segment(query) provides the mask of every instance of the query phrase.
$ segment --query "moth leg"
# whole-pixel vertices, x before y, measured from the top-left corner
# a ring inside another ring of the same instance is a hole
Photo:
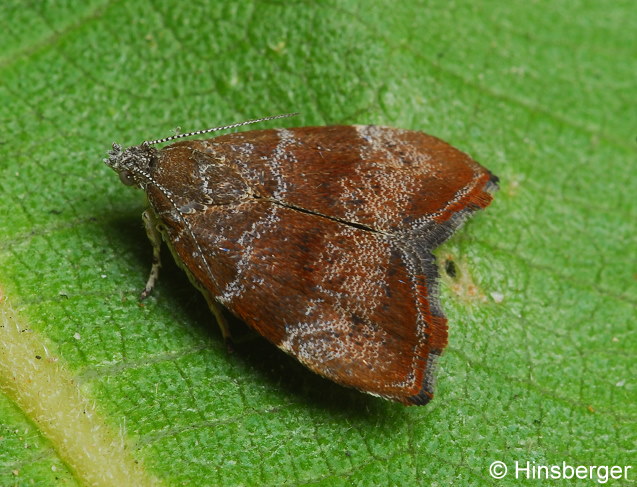
[[[160,254],[162,241],[160,232],[157,228],[155,220],[148,209],[142,213],[142,218],[147,235],[153,249],[153,258],[150,273],[145,287],[140,296],[141,300],[146,299],[152,291],[159,276],[159,271],[161,267],[161,261]]]
[[[208,293],[204,293],[204,295],[208,304],[209,308],[213,314],[221,331],[224,340],[228,345],[232,340],[232,339],[228,322],[223,311],[223,307],[213,298],[208,295]]]

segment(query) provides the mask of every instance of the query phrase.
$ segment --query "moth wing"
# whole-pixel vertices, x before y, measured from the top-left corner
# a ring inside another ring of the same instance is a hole
[[[387,232],[428,233],[436,224],[446,222],[458,211],[467,207],[477,209],[486,207],[492,198],[490,193],[496,189],[497,178],[466,154],[437,138],[420,132],[379,126],[360,125],[297,128],[242,132],[226,135],[203,141],[192,141],[202,145],[200,150],[213,154],[223,154],[224,162],[236,166],[244,179],[258,194],[295,207]]]
[[[336,126],[236,133],[208,140],[177,143],[164,149],[152,174],[158,184],[146,188],[150,203],[163,225],[167,243],[197,286],[263,335],[316,372],[346,386],[409,404],[424,404],[432,397],[435,362],[447,342],[446,320],[438,303],[436,281],[438,274],[431,250],[447,238],[469,213],[489,204],[497,179],[469,157],[440,140],[418,132],[370,126]]]
[[[399,242],[387,235],[369,231],[265,201],[252,200],[232,208],[214,208],[192,215],[192,229],[216,281],[212,283],[203,266],[191,266],[190,271],[208,289],[215,289],[213,297],[266,338],[298,359],[312,370],[340,384],[409,404],[424,404],[432,397],[435,360],[447,342],[446,321],[438,305],[435,284],[437,273],[432,254],[416,243]],[[182,253],[179,242],[175,251]]]

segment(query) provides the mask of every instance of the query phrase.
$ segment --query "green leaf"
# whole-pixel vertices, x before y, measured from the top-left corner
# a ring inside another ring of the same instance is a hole
[[[514,461],[546,465],[632,465],[637,445],[636,339],[637,269],[635,261],[637,213],[635,155],[637,44],[633,2],[472,2],[308,1],[126,2],[8,2],[0,5],[0,229],[0,485],[491,485],[514,485]],[[436,397],[428,406],[407,408],[325,382],[237,323],[238,346],[229,355],[205,303],[174,264],[167,263],[153,296],[142,304],[137,300],[150,266],[151,252],[139,219],[144,207],[142,194],[122,185],[101,160],[113,141],[128,145],[169,134],[291,111],[303,113],[285,124],[375,123],[427,131],[468,152],[502,179],[492,206],[475,217],[437,253],[441,262],[451,258],[459,269],[456,278],[444,277],[441,297],[450,322],[450,344],[441,361]],[[510,468],[505,481],[494,481],[488,467],[499,459]],[[634,484],[634,470],[618,483]]]

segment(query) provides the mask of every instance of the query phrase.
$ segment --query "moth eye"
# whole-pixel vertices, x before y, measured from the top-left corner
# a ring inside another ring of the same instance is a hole
[[[134,185],[135,183],[131,172],[127,171],[121,171],[123,172],[119,172],[119,177],[122,183],[128,186]]]

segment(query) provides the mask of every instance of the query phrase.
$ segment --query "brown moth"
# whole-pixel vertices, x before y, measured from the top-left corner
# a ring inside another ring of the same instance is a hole
[[[139,187],[147,193],[149,207],[144,214],[144,223],[153,248],[154,262],[143,296],[150,294],[159,273],[161,239],[165,241],[174,257],[206,299],[227,338],[229,334],[219,303],[313,371],[342,385],[409,405],[424,405],[432,398],[436,360],[447,343],[447,322],[438,299],[438,270],[432,250],[446,240],[471,213],[490,204],[499,179],[467,155],[439,139],[421,132],[371,125],[346,125],[263,130],[234,133],[206,140],[181,141],[157,150],[153,145],[179,138],[287,116],[282,115],[156,140],[123,150],[115,143],[105,162],[118,173],[125,184]]]

